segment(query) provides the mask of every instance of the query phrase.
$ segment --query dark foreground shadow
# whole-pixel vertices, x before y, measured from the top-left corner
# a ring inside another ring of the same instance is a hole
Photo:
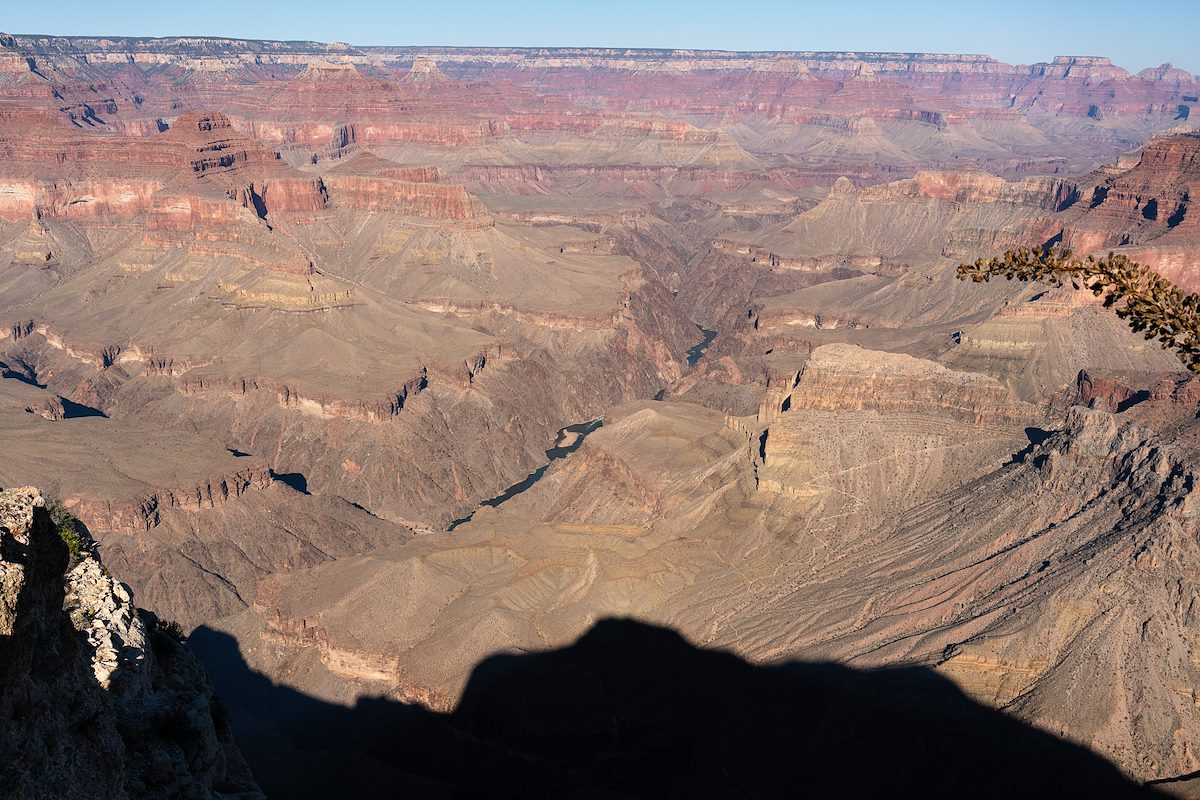
[[[448,715],[385,699],[362,699],[354,708],[339,707],[277,685],[247,667],[232,637],[201,627],[189,644],[208,667],[232,721],[236,738],[264,789],[274,798],[655,798],[1144,797],[1156,795],[1129,781],[1101,757],[973,702],[930,669],[914,668],[861,671],[821,662],[759,668],[727,653],[696,649],[672,631],[626,620],[605,620],[568,648],[538,654],[491,657],[476,667],[457,709]]]

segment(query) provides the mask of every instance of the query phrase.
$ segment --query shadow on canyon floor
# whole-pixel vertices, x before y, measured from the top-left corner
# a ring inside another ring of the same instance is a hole
[[[826,663],[796,663],[760,668],[725,652],[696,649],[672,631],[626,620],[605,620],[568,648],[543,653],[493,656],[477,666],[455,712],[445,715],[383,698],[362,699],[352,708],[330,704],[275,684],[247,666],[233,637],[203,627],[194,632],[189,644],[210,669],[242,749],[265,790],[274,798],[488,797],[492,798],[861,797],[1109,797],[1152,796],[1096,755],[973,702],[931,669],[907,668],[861,671]]]

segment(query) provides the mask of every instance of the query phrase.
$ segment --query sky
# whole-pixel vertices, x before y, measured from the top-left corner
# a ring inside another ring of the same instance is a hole
[[[739,50],[865,50],[911,52],[984,53],[1010,63],[1049,61],[1054,55],[1103,55],[1133,71],[1167,62],[1200,74],[1200,0],[1167,0],[1141,5],[1131,0],[978,2],[974,0],[849,0],[818,2],[774,0],[525,0],[516,3],[499,0],[289,0],[205,0],[196,3],[173,0],[54,0],[45,4],[23,0],[0,0],[0,30],[10,33],[155,36],[206,35],[261,39],[340,41],[361,45],[547,46],[649,47]]]

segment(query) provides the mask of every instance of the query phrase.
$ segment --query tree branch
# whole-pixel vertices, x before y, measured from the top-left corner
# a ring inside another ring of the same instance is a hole
[[[1147,340],[1158,340],[1164,349],[1173,351],[1190,370],[1200,373],[1200,295],[1183,290],[1148,267],[1111,252],[1099,259],[1090,255],[1083,259],[1073,257],[1071,249],[1046,248],[1021,248],[1007,251],[1003,256],[960,265],[957,270],[958,278],[987,283],[993,276],[1002,276],[1009,280],[1037,281],[1060,288],[1068,283],[1075,289],[1087,289],[1097,296],[1104,295],[1104,306],[1115,310],[1116,316],[1127,321],[1133,331],[1142,333]]]

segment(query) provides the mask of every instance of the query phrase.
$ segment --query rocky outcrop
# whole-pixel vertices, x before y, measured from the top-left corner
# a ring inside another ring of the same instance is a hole
[[[1063,241],[1084,253],[1126,245],[1143,245],[1170,233],[1174,239],[1183,234],[1200,230],[1200,216],[1189,208],[1194,198],[1200,196],[1200,134],[1156,138],[1143,149],[1132,167],[1091,186],[1083,199],[1087,204],[1077,221],[1069,225]]]
[[[1093,56],[1056,56],[1048,65],[1040,65],[1039,73],[1043,76],[1064,78],[1069,77],[1100,80],[1120,79],[1129,77],[1129,73],[1125,70],[1112,64],[1110,58]]]
[[[26,412],[36,414],[44,419],[51,421],[60,421],[65,418],[65,412],[61,398],[55,396],[51,396],[39,403],[26,407]]]
[[[1066,218],[1063,242],[1080,253],[1099,253],[1115,250],[1151,267],[1188,290],[1200,289],[1200,269],[1196,265],[1195,252],[1200,240],[1200,215],[1197,211],[1196,198],[1200,197],[1200,134],[1157,137],[1131,159],[1124,159],[1108,169],[1097,172],[1083,188],[1083,197],[1073,214]]]
[[[56,180],[52,181],[5,179],[0,181],[0,216],[12,219],[31,218],[76,218],[115,215],[132,216],[149,210],[152,195],[162,187],[162,181],[140,179],[124,180]]]
[[[404,82],[412,84],[429,84],[444,83],[452,80],[438,68],[436,61],[432,58],[418,55],[414,60],[411,67],[403,79]]]
[[[711,242],[712,249],[717,252],[737,257],[751,264],[758,264],[773,270],[788,270],[802,272],[827,273],[840,270],[846,273],[881,274],[895,274],[904,270],[907,265],[888,262],[876,256],[782,256],[751,244],[721,239]]]
[[[265,378],[209,378],[202,376],[183,377],[176,382],[177,390],[185,395],[215,393],[227,393],[234,396],[243,396],[262,393],[268,396],[273,395],[281,407],[297,410],[310,415],[325,418],[344,418],[375,422],[391,420],[403,411],[407,402],[427,388],[429,381],[428,368],[423,368],[396,389],[376,398],[349,400],[326,397],[308,397],[297,388],[283,382]]]
[[[1096,370],[1081,370],[1074,387],[1074,391],[1070,398],[1073,404],[1119,413],[1143,402],[1160,403],[1168,407],[1188,408],[1189,404],[1200,403],[1200,380],[1182,378],[1176,375],[1142,371]]]
[[[482,203],[459,185],[408,181],[381,176],[365,177],[339,175],[325,179],[333,194],[334,202],[339,206],[369,211],[389,211],[402,215],[434,220],[444,220],[454,222],[473,222],[475,228],[489,227],[492,223]]]
[[[26,234],[7,247],[13,263],[44,267],[78,265],[96,254],[86,231],[107,230],[136,220],[140,236],[103,249],[127,275],[148,272],[168,261],[173,267],[161,276],[165,285],[206,281],[210,298],[239,307],[309,312],[351,305],[351,287],[315,272],[312,249],[290,236],[273,235],[279,223],[309,224],[329,206],[328,189],[319,177],[302,173],[285,163],[279,154],[238,132],[224,113],[188,112],[175,117],[166,132],[144,137],[78,134],[51,120],[32,120],[35,142],[30,144],[17,116],[0,113],[0,146],[15,156],[0,162],[0,219],[29,220]],[[59,148],[44,145],[56,140]]]
[[[1068,181],[1046,178],[1010,180],[976,170],[946,171],[923,170],[912,178],[859,188],[844,176],[835,180],[823,202],[781,223],[759,226],[750,242],[746,233],[734,238],[715,238],[712,243],[713,266],[719,268],[733,259],[758,271],[776,273],[775,282],[798,287],[823,280],[848,278],[856,275],[899,276],[919,265],[931,266],[939,258],[970,258],[1014,246],[1038,244],[1054,239],[1063,229],[1064,219],[1056,214],[1077,202],[1080,188]],[[850,316],[846,311],[828,316]]]
[[[773,495],[792,505],[791,513],[806,520],[806,528],[815,535],[831,538],[852,537],[883,524],[889,515],[919,497],[935,496],[969,479],[986,463],[998,464],[1022,444],[1024,427],[1041,418],[1037,408],[1021,402],[996,380],[973,374],[953,372],[929,361],[837,344],[816,348],[788,386],[770,387],[757,421],[767,426],[751,441],[757,490]]]
[[[354,81],[361,80],[363,76],[353,64],[339,63],[331,61],[311,61],[303,69],[293,80],[299,82],[313,82],[313,83]]]
[[[229,225],[235,220],[238,205],[252,216],[265,217],[270,213],[315,212],[327,206],[327,195],[319,179],[298,174],[280,160],[279,155],[236,131],[224,113],[190,112],[175,118],[168,132],[154,137],[86,137],[30,110],[27,115],[14,110],[0,110],[0,151],[9,155],[0,174],[0,218],[80,218],[153,214],[155,228],[180,229],[179,212],[186,212],[182,229],[192,229],[198,218],[205,224]]]
[[[1183,69],[1177,68],[1168,63],[1164,63],[1159,66],[1144,69],[1138,72],[1135,77],[1145,80],[1168,81],[1183,84],[1194,84],[1197,80],[1196,76]]]
[[[396,655],[331,643],[318,617],[299,619],[286,617],[270,605],[276,598],[276,593],[271,583],[260,587],[255,609],[268,612],[267,627],[267,638],[282,647],[315,650],[323,667],[332,674],[360,685],[373,685],[386,692],[389,696],[406,703],[416,703],[427,708],[447,712],[454,708],[456,699],[448,693],[417,684],[406,679],[401,658]]]
[[[894,182],[869,192],[869,195],[934,199],[961,204],[976,204],[997,203],[1025,205],[1052,211],[1068,206],[1078,195],[1078,188],[1069,181],[1052,178],[1028,178],[1012,181],[982,172],[970,170],[942,171],[925,170],[917,173],[911,180]]]
[[[246,491],[266,489],[272,482],[271,470],[264,462],[251,464],[239,470],[202,481],[193,486],[157,489],[142,498],[125,500],[78,498],[72,505],[72,511],[90,528],[97,530],[131,533],[149,530],[159,524],[161,512],[169,507],[196,510],[216,507],[242,495]]]
[[[373,121],[369,124],[363,123],[346,124],[338,127],[327,142],[338,148],[343,148],[349,145],[395,145],[407,143],[428,144],[451,147],[481,146],[496,135],[506,133],[507,125],[485,121],[453,120],[440,119],[427,122]]]
[[[1034,407],[1017,399],[1009,389],[994,379],[973,373],[951,371],[936,363],[899,354],[886,354],[849,345],[835,344],[815,349],[798,376],[795,389],[784,402],[789,409],[872,410],[887,414],[934,410],[951,418],[983,426],[1009,426],[1028,421],[1037,414]]]
[[[283,163],[278,153],[267,149],[236,131],[228,117],[221,113],[190,112],[175,119],[169,131],[161,137],[177,147],[181,154],[176,165],[222,190],[226,196],[262,218],[273,212],[317,212],[327,205],[326,189],[319,179],[302,176]]]
[[[54,527],[36,488],[0,491],[0,720],[0,794],[7,798],[200,798],[254,800],[262,797],[236,746],[204,670],[189,652],[153,617],[138,612],[126,587],[114,580],[93,553],[71,556]]]

